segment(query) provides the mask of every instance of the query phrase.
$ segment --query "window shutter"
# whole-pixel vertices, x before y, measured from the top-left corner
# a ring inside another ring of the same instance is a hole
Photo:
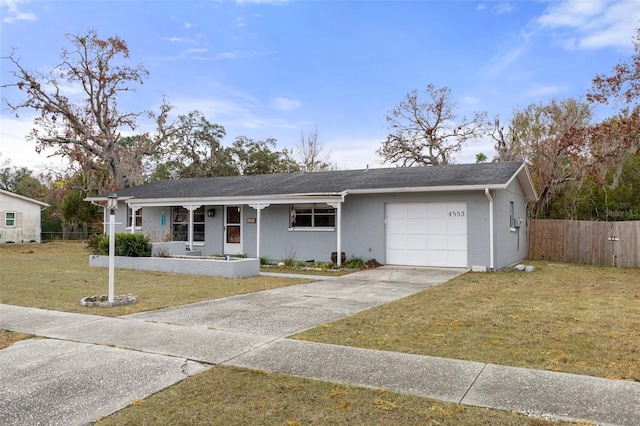
[[[22,212],[18,212],[16,213],[15,226],[18,227],[22,227],[22,222],[23,214]]]
[[[2,211],[0,213],[0,228],[5,228],[5,213],[6,212]]]

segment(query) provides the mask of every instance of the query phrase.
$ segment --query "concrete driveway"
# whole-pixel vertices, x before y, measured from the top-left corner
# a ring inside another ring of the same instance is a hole
[[[382,304],[405,297],[449,280],[465,272],[466,269],[393,267],[383,267],[357,272],[330,280],[326,280],[253,293],[159,310],[134,314],[127,317],[160,323],[194,326],[204,326],[217,330],[250,333],[276,338],[289,336],[310,328],[339,319]]]
[[[142,399],[214,364],[221,364],[288,335],[412,294],[461,274],[465,270],[398,268],[383,267],[333,279],[227,298],[116,318],[60,312],[0,304],[0,329],[25,332],[48,338],[22,341],[0,352],[0,425],[44,424],[84,425],[125,407],[135,400]]]

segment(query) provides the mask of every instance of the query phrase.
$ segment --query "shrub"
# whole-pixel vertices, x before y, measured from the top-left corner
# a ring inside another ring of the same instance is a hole
[[[260,257],[260,265],[262,266],[269,265],[271,263],[269,258],[265,257]]]
[[[288,267],[295,267],[299,264],[295,260],[291,258],[288,258],[283,260],[284,265]]]
[[[344,268],[351,269],[363,269],[366,265],[362,258],[356,258],[354,257],[350,259],[343,265]]]
[[[148,237],[142,234],[120,233],[115,234],[115,256],[142,257],[150,257],[152,253],[152,247]],[[90,238],[87,242],[88,247],[93,254],[104,255],[109,255],[109,237],[106,235],[97,235]]]

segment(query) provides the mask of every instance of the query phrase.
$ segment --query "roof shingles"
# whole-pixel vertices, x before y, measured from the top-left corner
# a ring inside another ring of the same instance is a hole
[[[404,188],[455,187],[503,185],[507,183],[522,166],[522,162],[500,162],[498,163],[466,164],[407,168],[390,168],[301,173],[181,179],[158,181],[117,191],[119,197],[133,197],[137,199],[202,198],[267,196],[312,194],[334,194],[349,190],[390,190]]]

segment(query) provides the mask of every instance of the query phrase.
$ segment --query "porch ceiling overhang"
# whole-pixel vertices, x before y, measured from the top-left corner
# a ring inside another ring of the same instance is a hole
[[[186,205],[228,205],[281,204],[306,203],[317,203],[344,202],[345,193],[333,193],[329,194],[298,194],[259,196],[227,197],[209,197],[187,198],[174,197],[170,198],[152,198],[118,197],[118,201],[123,201],[128,204],[143,207],[183,206]],[[94,202],[106,201],[106,197],[90,197],[85,200]]]

